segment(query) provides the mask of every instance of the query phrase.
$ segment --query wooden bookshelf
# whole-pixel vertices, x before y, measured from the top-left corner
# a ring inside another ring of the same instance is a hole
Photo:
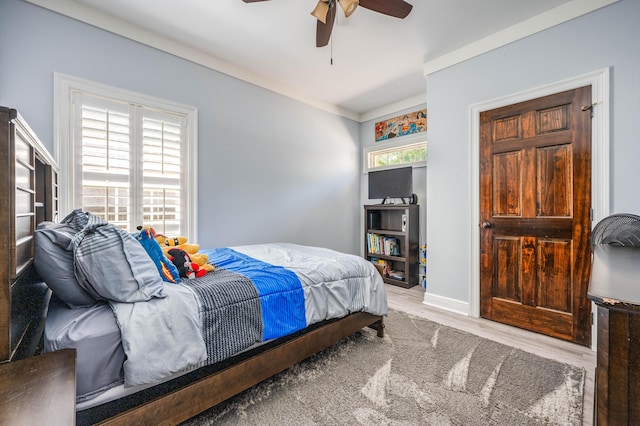
[[[365,216],[364,243],[365,258],[375,263],[385,265],[383,276],[385,283],[407,288],[413,287],[419,283],[419,206],[412,204],[383,205],[364,205]]]

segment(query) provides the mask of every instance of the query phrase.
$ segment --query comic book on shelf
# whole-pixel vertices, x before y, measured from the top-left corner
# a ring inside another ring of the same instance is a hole
[[[381,254],[391,256],[400,256],[400,245],[398,239],[393,237],[390,237],[373,233],[367,233],[368,252],[372,254]]]

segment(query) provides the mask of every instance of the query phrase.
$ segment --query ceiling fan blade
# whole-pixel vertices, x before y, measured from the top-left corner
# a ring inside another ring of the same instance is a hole
[[[319,20],[317,20],[316,43],[316,47],[323,47],[327,45],[330,39],[335,20],[336,12],[336,8],[335,1],[329,1],[329,9],[327,13],[326,23],[323,23]]]
[[[268,0],[242,0],[246,3],[260,2],[263,1],[270,1]]]
[[[404,18],[411,12],[413,6],[403,0],[359,0],[359,6],[393,17]]]

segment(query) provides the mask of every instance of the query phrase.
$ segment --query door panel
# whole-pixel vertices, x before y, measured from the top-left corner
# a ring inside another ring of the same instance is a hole
[[[496,268],[496,273],[493,290],[494,296],[507,300],[521,302],[521,293],[520,272],[518,267],[520,259],[520,249],[521,245],[518,238],[502,237],[504,238],[496,238],[494,242],[497,258],[495,262]]]
[[[571,281],[571,241],[555,239],[556,240],[539,240],[538,268],[538,290],[536,296],[537,306],[571,314],[571,298],[573,291],[570,285]]]
[[[537,216],[556,217],[570,217],[572,213],[571,193],[572,171],[570,167],[572,155],[570,145],[558,145],[558,146],[539,148],[536,150],[537,158],[537,197],[539,201]]]
[[[522,207],[521,203],[522,197],[522,185],[520,172],[522,168],[522,154],[518,152],[497,154],[494,158],[494,175],[493,196],[494,200],[493,207],[493,216],[522,216]]]
[[[591,87],[585,87],[481,113],[480,125],[481,265],[480,277],[481,316],[534,331],[584,344],[590,343],[590,304],[587,299],[590,264],[591,155],[590,110],[583,111],[581,107],[591,105]]]

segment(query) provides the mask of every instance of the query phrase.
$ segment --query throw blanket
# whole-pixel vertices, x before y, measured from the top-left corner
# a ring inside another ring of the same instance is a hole
[[[201,314],[203,325],[203,335],[207,348],[209,363],[220,361],[258,342],[281,337],[293,333],[306,327],[303,289],[299,279],[294,273],[284,268],[263,262],[228,248],[221,248],[208,252],[209,260],[217,269],[200,278],[188,280],[183,280],[183,284],[192,289],[198,296],[201,302]]]
[[[126,387],[157,382],[173,374],[193,369],[205,364],[217,362],[264,341],[288,335],[319,321],[344,316],[352,312],[363,311],[384,316],[387,312],[386,297],[382,280],[371,263],[362,258],[330,250],[289,244],[266,244],[204,251],[217,269],[201,278],[182,281],[181,285],[165,284],[167,297],[146,302],[111,304],[121,330],[123,345],[127,358],[124,369]]]

